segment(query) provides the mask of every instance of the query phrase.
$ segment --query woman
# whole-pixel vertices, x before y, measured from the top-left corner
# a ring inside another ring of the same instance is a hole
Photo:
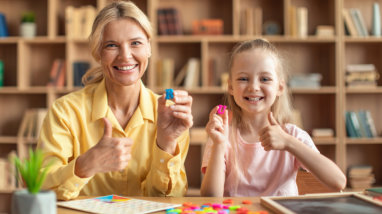
[[[150,23],[144,13],[131,2],[115,2],[102,9],[95,19],[90,37],[90,44],[93,56],[102,66],[87,72],[83,79],[85,85],[84,89],[69,94],[55,101],[50,109],[44,122],[38,143],[38,147],[43,149],[46,156],[45,163],[52,163],[44,187],[55,190],[58,199],[66,200],[75,198],[79,195],[104,195],[108,194],[158,196],[183,196],[187,189],[187,182],[184,167],[184,161],[188,150],[189,142],[188,129],[193,125],[193,119],[191,113],[192,98],[184,91],[174,91],[173,105],[166,102],[165,95],[158,96],[144,86],[141,79],[147,67],[149,58],[151,54],[150,39],[152,35]]]

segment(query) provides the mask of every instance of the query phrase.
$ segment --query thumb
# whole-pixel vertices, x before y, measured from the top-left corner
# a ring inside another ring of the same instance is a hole
[[[268,118],[270,125],[278,125],[278,124],[277,120],[273,117],[273,113],[271,112],[269,112],[268,117]]]
[[[102,136],[107,137],[112,137],[112,126],[110,121],[105,117],[103,118],[104,124],[104,135]]]

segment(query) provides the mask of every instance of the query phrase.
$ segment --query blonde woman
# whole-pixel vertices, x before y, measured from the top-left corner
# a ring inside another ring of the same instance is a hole
[[[79,91],[71,93],[56,100],[50,109],[44,122],[38,143],[38,147],[43,149],[46,156],[45,163],[53,163],[48,173],[44,187],[55,190],[59,199],[67,200],[75,198],[80,195],[100,195],[113,194],[133,196],[183,196],[187,189],[187,181],[184,166],[184,162],[189,148],[189,138],[188,129],[193,125],[193,118],[191,114],[192,99],[186,91],[174,91],[174,97],[172,105],[166,104],[165,95],[160,96],[155,94],[144,86],[141,79],[147,68],[151,54],[150,39],[152,35],[151,25],[144,13],[131,2],[113,2],[101,10],[95,19],[90,37],[90,46],[94,58],[101,66],[87,72],[83,79],[85,87]]]

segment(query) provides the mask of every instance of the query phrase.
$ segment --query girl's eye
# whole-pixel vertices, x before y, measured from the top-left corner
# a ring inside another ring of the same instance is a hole
[[[239,79],[238,77],[238,81],[248,81],[248,78],[244,77],[240,77]]]
[[[267,77],[261,77],[261,81],[264,82],[271,81],[271,78]]]

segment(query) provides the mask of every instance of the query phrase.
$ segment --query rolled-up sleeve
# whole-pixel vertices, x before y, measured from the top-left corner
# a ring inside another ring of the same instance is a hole
[[[44,183],[42,188],[47,189],[51,189],[55,191],[59,200],[66,200],[76,198],[83,187],[92,178],[81,178],[75,175],[75,164],[79,153],[77,144],[74,139],[72,132],[68,123],[65,118],[61,113],[62,109],[58,108],[58,105],[53,105],[49,111],[44,121],[41,131],[37,147],[42,150],[45,156],[44,163],[44,167],[49,167],[45,182]]]
[[[185,159],[188,151],[189,143],[189,134],[186,130],[177,140],[177,145],[175,155],[171,155],[168,153],[160,149],[157,145],[153,146],[153,155],[152,160],[151,167],[145,181],[143,181],[141,187],[143,191],[145,196],[174,196],[179,197],[184,196],[187,190],[187,179],[185,170],[184,165]]]

